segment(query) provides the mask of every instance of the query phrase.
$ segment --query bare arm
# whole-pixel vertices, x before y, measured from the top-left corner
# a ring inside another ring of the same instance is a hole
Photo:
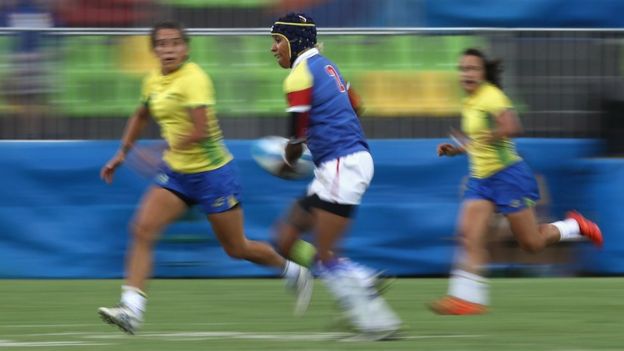
[[[131,149],[145,127],[147,125],[149,117],[149,109],[145,106],[140,106],[135,112],[133,116],[127,122],[121,142],[121,146],[120,151],[127,153]]]
[[[147,124],[149,117],[149,112],[148,107],[141,105],[129,119],[126,125],[123,136],[121,140],[121,145],[119,149],[116,153],[102,168],[100,172],[100,176],[106,183],[111,184],[115,170],[125,161],[126,156],[131,149],[143,130]]]
[[[521,124],[515,112],[511,109],[507,109],[500,113],[496,118],[496,128],[492,131],[491,135],[491,139],[498,140],[504,138],[509,138],[517,136],[522,133],[523,129]]]
[[[208,107],[203,106],[194,108],[188,110],[189,116],[190,114],[193,124],[193,130],[189,134],[182,137],[173,147],[177,149],[186,149],[196,143],[200,142],[207,137],[208,131],[207,124],[208,126],[208,113],[212,113],[211,112]]]

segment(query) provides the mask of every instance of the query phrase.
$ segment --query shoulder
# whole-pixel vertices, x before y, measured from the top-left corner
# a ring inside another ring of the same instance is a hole
[[[308,64],[308,60],[302,60],[296,67],[292,69],[290,73],[286,78],[284,82],[284,89],[288,92],[293,91],[300,90],[312,87],[313,83],[313,76],[311,72]]]
[[[159,74],[160,73],[156,70],[152,70],[144,76],[143,80],[143,84],[146,85],[153,84],[156,80]]]
[[[189,79],[209,79],[208,74],[197,64],[193,62],[187,62],[182,69],[184,70],[183,74],[184,78]]]
[[[483,96],[487,98],[492,98],[499,99],[503,98],[508,99],[508,98],[504,91],[498,87],[492,84],[486,83],[488,84],[484,87]]]

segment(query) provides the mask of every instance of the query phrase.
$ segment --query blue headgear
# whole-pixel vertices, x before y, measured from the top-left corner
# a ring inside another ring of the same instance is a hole
[[[273,25],[271,29],[271,34],[283,36],[289,44],[291,66],[299,55],[306,49],[315,47],[316,41],[316,26],[313,20],[309,16],[302,14],[290,13],[285,16],[278,19]]]

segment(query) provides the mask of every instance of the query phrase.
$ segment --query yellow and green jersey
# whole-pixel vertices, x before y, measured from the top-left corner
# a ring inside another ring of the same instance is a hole
[[[511,102],[501,90],[492,84],[484,82],[474,93],[464,99],[462,111],[462,130],[471,140],[466,150],[469,157],[471,177],[485,178],[521,160],[516,151],[513,141],[508,138],[503,138],[493,143],[487,140],[489,134],[496,126],[496,117],[506,110],[513,108]]]
[[[205,72],[195,63],[187,62],[174,72],[164,75],[159,71],[154,71],[147,76],[143,83],[141,100],[149,108],[150,114],[159,125],[161,130],[161,134],[170,147],[164,154],[163,159],[172,170],[182,173],[194,173],[208,171],[221,167],[233,158],[223,143],[223,136],[214,112],[215,101],[213,84]],[[207,106],[207,137],[202,141],[192,145],[186,150],[174,148],[182,138],[190,134],[194,128],[193,122],[188,109]]]

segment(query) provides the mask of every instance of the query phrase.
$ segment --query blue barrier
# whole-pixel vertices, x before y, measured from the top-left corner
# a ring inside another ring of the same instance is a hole
[[[0,199],[0,278],[110,278],[122,276],[125,250],[128,242],[127,225],[149,180],[126,167],[120,169],[112,186],[105,185],[98,179],[99,168],[114,152],[119,143],[91,141],[34,142],[0,141],[0,166],[4,194]],[[453,233],[459,204],[459,185],[467,170],[464,157],[442,159],[435,156],[435,147],[440,140],[373,140],[371,146],[376,165],[375,179],[358,212],[357,219],[343,245],[344,253],[356,260],[396,275],[427,275],[448,273],[454,249]],[[546,177],[553,203],[552,210],[557,216],[573,206],[600,220],[608,246],[599,252],[584,244],[578,270],[591,273],[624,273],[624,239],[619,238],[620,227],[618,205],[624,194],[624,160],[581,159],[595,154],[599,146],[596,141],[532,139],[520,139],[519,150],[532,167]],[[192,210],[167,230],[156,251],[155,275],[161,277],[214,277],[273,276],[275,271],[228,258],[212,235],[209,225],[201,213]],[[241,171],[247,235],[252,239],[267,240],[271,238],[272,226],[294,198],[303,193],[307,181],[284,181],[269,175],[257,167],[249,155],[250,141],[232,141],[227,143]]]

